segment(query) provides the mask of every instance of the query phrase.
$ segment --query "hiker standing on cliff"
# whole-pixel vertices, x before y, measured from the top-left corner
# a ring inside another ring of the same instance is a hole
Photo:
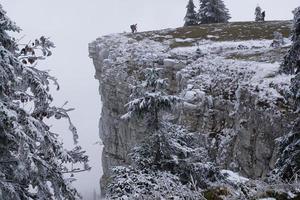
[[[265,11],[263,11],[261,15],[261,20],[264,21],[265,21]]]
[[[134,24],[130,26],[132,33],[136,33],[137,31],[137,24]]]

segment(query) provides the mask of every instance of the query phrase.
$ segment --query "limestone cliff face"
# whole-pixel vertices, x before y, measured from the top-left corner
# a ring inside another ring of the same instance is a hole
[[[271,47],[274,31],[280,32],[287,38],[292,22],[284,21],[281,22],[255,23],[237,23],[212,25],[139,33],[134,35],[128,34],[121,34],[102,37],[93,42],[89,46],[90,56],[93,60],[96,71],[95,78],[99,80],[99,90],[103,104],[102,114],[99,125],[100,136],[105,146],[102,157],[102,162],[104,173],[101,183],[104,189],[110,174],[110,167],[130,164],[129,154],[133,147],[141,142],[147,135],[147,129],[142,121],[124,121],[119,118],[126,112],[124,105],[128,102],[132,87],[143,79],[140,72],[144,68],[154,65],[163,69],[164,75],[168,79],[170,86],[169,91],[184,100],[172,115],[165,116],[174,123],[181,125],[191,132],[199,134],[202,144],[208,151],[208,157],[221,168],[237,171],[247,177],[254,178],[263,177],[272,169],[278,156],[276,139],[290,131],[295,116],[292,111],[289,89],[291,76],[278,74],[279,63],[289,47],[289,39],[278,48]]]

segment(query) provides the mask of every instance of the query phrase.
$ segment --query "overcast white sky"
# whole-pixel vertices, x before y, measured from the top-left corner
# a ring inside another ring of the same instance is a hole
[[[91,165],[94,167],[92,171],[81,175],[76,185],[83,195],[85,200],[92,200],[93,190],[99,191],[100,165],[100,147],[93,144],[99,140],[98,135],[98,122],[100,115],[101,105],[100,98],[98,94],[98,83],[94,78],[94,68],[91,61],[88,57],[88,44],[99,36],[111,33],[129,31],[129,24],[138,23],[138,31],[178,27],[183,24],[183,18],[186,12],[185,7],[188,0],[2,0],[1,3],[8,14],[23,30],[22,34],[26,35],[23,43],[42,35],[50,36],[57,46],[52,57],[42,64],[44,69],[50,69],[53,75],[57,77],[61,85],[61,89],[58,93],[54,91],[54,96],[58,105],[62,105],[64,101],[69,100],[69,106],[75,107],[77,110],[70,114],[79,131],[81,144],[87,150],[91,160]],[[300,4],[299,0],[224,0],[230,11],[232,17],[231,21],[246,21],[253,20],[255,7],[258,3],[266,12],[266,20],[292,19],[291,11]],[[55,123],[55,129],[62,134],[65,142],[68,146],[71,146],[70,134],[67,130],[67,126],[60,122]],[[198,5],[198,1],[194,0],[195,4]]]

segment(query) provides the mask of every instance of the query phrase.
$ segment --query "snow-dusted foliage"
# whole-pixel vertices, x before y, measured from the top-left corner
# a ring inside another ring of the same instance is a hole
[[[229,12],[229,11],[226,7],[223,0],[200,0],[200,6],[198,16],[198,20],[199,20],[201,24],[218,23],[226,23],[231,18]]]
[[[294,182],[299,184],[300,168],[300,120],[299,115],[300,107],[300,6],[293,11],[294,15],[294,24],[292,40],[292,44],[291,48],[286,56],[285,55],[284,61],[281,66],[281,71],[285,73],[295,75],[291,80],[291,84],[290,89],[293,95],[295,103],[295,114],[299,116],[294,120],[292,130],[287,135],[280,138],[279,140],[280,152],[282,152],[279,157],[276,164],[276,168],[274,171],[275,177],[279,177],[285,181],[289,183]]]
[[[271,197],[277,195],[278,190],[283,195],[287,195],[289,190],[295,192],[294,187],[281,189],[279,185],[272,188],[265,182],[261,181],[256,181],[243,177],[237,173],[229,170],[220,170],[215,163],[209,159],[209,153],[207,149],[203,147],[204,138],[200,140],[199,133],[191,133],[180,126],[168,123],[163,123],[159,130],[145,140],[140,146],[136,147],[131,155],[132,161],[132,165],[128,166],[120,166],[112,168],[112,175],[109,180],[109,183],[106,195],[106,199],[189,199],[193,200],[210,199],[257,199],[260,197]],[[283,186],[288,187],[288,185]]]
[[[185,23],[184,26],[191,26],[196,25],[198,24],[197,15],[195,10],[195,6],[193,0],[189,0],[188,4],[186,8],[187,8],[187,11],[186,15],[184,19]]]
[[[293,44],[292,45],[287,55],[285,56],[284,61],[282,65],[282,71],[289,74],[296,74],[300,72],[300,6],[293,11],[294,15],[294,25],[292,39]]]
[[[179,199],[202,199],[202,195],[201,190],[213,185],[214,181],[225,180],[223,176],[213,163],[209,162],[206,149],[199,146],[199,141],[196,134],[189,134],[186,130],[179,126],[168,123],[163,123],[160,128],[147,138],[144,141],[140,146],[136,147],[131,155],[133,162],[132,166],[127,168],[123,167],[116,167],[113,171],[113,177],[111,177],[108,193],[108,199],[115,199],[123,197],[123,199],[144,199],[169,198],[173,197]]]
[[[125,105],[127,108],[128,112],[121,117],[123,119],[129,119],[133,117],[142,117],[146,116],[150,128],[158,129],[159,125],[159,112],[162,110],[170,110],[175,103],[180,100],[176,96],[168,95],[166,91],[167,83],[167,79],[161,79],[159,74],[160,68],[152,68],[146,68],[143,72],[145,76],[145,81],[138,85],[133,88],[133,92],[130,97],[132,100]]]
[[[158,171],[149,169],[135,169],[131,167],[117,167],[113,169],[112,181],[108,187],[107,199],[130,200],[138,200],[142,199],[146,200],[159,199],[184,199],[199,200],[204,199],[202,195],[199,190],[192,189],[191,187],[182,184],[177,176],[172,174],[169,172]]]
[[[159,196],[166,198],[174,197],[176,199],[202,199],[202,190],[214,185],[214,182],[225,180],[225,178],[215,166],[213,163],[209,162],[206,148],[200,147],[201,139],[197,134],[189,133],[181,127],[170,123],[163,123],[159,130],[155,131],[152,135],[145,139],[143,143],[135,148],[131,154],[133,165],[127,168],[117,167],[113,172],[113,176],[110,183],[107,198],[112,199],[119,198],[124,195],[130,199],[134,197],[148,199],[154,199]]]
[[[294,95],[296,107],[296,112],[299,113],[300,111],[300,73],[298,73],[295,77],[291,79],[291,83],[292,83],[291,87],[291,91]]]
[[[295,74],[295,76],[291,81],[291,90],[294,96],[296,104],[297,110],[298,112],[300,109],[300,6],[293,11],[294,15],[294,25],[292,39],[292,45],[287,55],[285,56],[284,61],[281,66],[281,71],[288,74]]]
[[[300,184],[299,180],[300,178],[300,119],[298,119],[295,124],[291,132],[280,141],[280,148],[281,146],[280,152],[282,152],[277,162],[277,168],[275,171],[282,179],[288,182],[296,181]]]
[[[0,6],[0,40],[3,47],[8,50],[11,51],[15,50],[17,47],[15,40],[8,35],[6,31],[9,31],[20,32],[21,30],[15,23],[8,18],[5,11],[3,9],[1,4]]]
[[[263,18],[262,11],[261,7],[257,5],[257,7],[255,9],[255,21],[258,22],[263,21]]]
[[[21,30],[10,20],[0,5],[0,199],[11,200],[36,199],[44,200],[77,199],[81,196],[70,184],[75,178],[69,177],[63,175],[89,169],[88,163],[88,158],[80,146],[76,146],[73,150],[65,150],[56,133],[51,132],[50,127],[44,121],[45,118],[54,117],[58,119],[62,117],[67,119],[70,123],[70,130],[72,131],[75,144],[78,137],[76,129],[70,120],[68,113],[71,109],[59,108],[51,105],[52,98],[49,92],[51,80],[57,85],[55,78],[50,76],[47,71],[42,71],[36,68],[37,60],[44,59],[52,54],[50,50],[55,45],[44,37],[36,40],[33,44],[27,45],[19,51],[16,43],[7,33],[7,31],[17,31]],[[78,169],[76,164],[82,163],[84,169]],[[65,166],[70,163],[75,168],[69,169]],[[42,52],[38,56],[38,50]]]
[[[214,166],[214,163],[209,159],[207,149],[200,146],[201,142],[197,136],[197,134],[190,133],[180,126],[168,123],[163,123],[158,131],[155,132],[144,141],[140,146],[136,147],[131,155],[132,159],[137,166],[141,168],[147,168],[158,169],[172,172],[173,174],[177,174],[182,182],[186,184],[191,183],[193,179],[197,181],[197,187],[202,188],[206,188],[213,182],[223,178],[220,173]]]

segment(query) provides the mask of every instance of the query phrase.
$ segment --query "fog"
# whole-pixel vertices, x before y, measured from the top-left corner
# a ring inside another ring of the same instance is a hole
[[[55,105],[61,105],[68,100],[69,102],[68,106],[77,108],[70,114],[74,123],[78,128],[80,143],[87,151],[90,158],[90,165],[94,168],[90,171],[77,175],[78,180],[75,185],[82,194],[86,200],[93,199],[94,191],[99,193],[99,181],[101,174],[101,146],[96,143],[100,140],[98,135],[98,121],[100,117],[101,107],[101,101],[98,92],[98,83],[94,78],[94,69],[91,59],[88,58],[88,43],[102,35],[119,32],[129,31],[129,24],[138,23],[138,31],[142,31],[166,28],[172,28],[182,26],[185,13],[187,0],[89,0],[3,0],[2,5],[7,12],[9,17],[17,23],[24,31],[16,37],[20,38],[25,35],[21,42],[25,43],[42,35],[50,37],[55,43],[57,47],[53,52],[53,56],[46,61],[40,63],[39,67],[43,69],[47,69],[51,70],[51,74],[57,77],[61,86],[61,90],[52,92],[55,99]],[[266,13],[266,20],[292,19],[291,11],[297,6],[299,6],[299,0],[290,0],[286,1],[278,0],[249,0],[245,1],[237,0],[224,0],[229,9],[232,17],[231,21],[249,21],[254,19],[254,9],[258,3]],[[52,130],[60,134],[62,139],[68,148],[72,148],[72,139],[67,126],[67,122],[51,121],[53,125]],[[198,6],[198,0],[194,1]]]

